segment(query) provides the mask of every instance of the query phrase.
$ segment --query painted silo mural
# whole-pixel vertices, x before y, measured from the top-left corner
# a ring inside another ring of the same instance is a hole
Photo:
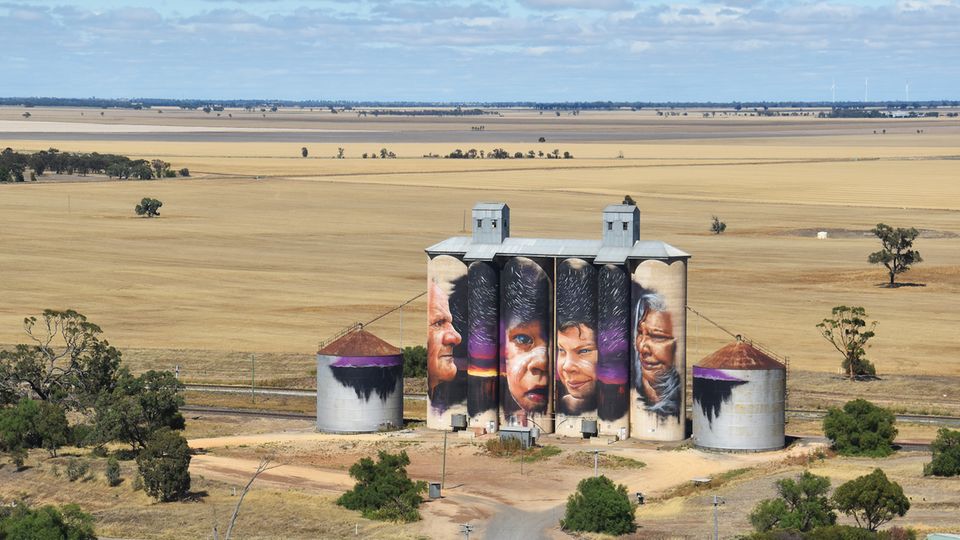
[[[597,377],[598,358],[597,297],[597,270],[583,259],[565,259],[558,264],[556,279],[556,346],[555,367],[556,399],[555,403],[556,419],[555,431],[564,435],[577,436],[581,434],[581,419],[596,419],[598,382]]]
[[[631,436],[642,439],[672,441],[685,439],[684,381],[685,377],[686,266],[684,261],[675,261],[669,264],[659,260],[646,260],[639,263],[634,271],[632,301],[634,343],[632,385],[633,411],[631,415]]]
[[[444,254],[431,259],[428,266],[427,309],[428,324],[427,335],[427,373],[428,391],[427,426],[433,429],[450,429],[451,414],[466,414],[467,379],[468,307],[468,285],[467,266],[459,259]]]
[[[514,257],[507,261],[501,273],[500,343],[501,407],[501,425],[517,425],[538,427],[543,432],[548,433],[553,431],[551,392],[552,326],[552,289],[550,276],[543,266],[532,259],[524,257]]]
[[[467,408],[470,427],[481,427],[491,431],[496,429],[498,421],[499,361],[499,276],[497,268],[492,263],[482,262],[473,262],[468,269],[468,327]]]
[[[596,405],[600,435],[611,435],[624,438],[629,435],[630,375],[631,354],[630,277],[624,268],[616,265],[603,265],[598,272],[598,292],[597,343],[598,347]]]

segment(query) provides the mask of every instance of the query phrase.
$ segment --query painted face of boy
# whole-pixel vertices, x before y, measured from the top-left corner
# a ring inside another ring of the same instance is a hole
[[[572,326],[558,332],[557,339],[557,368],[560,380],[572,398],[578,400],[586,400],[592,398],[596,389],[596,367],[598,359],[598,352],[594,330],[586,325],[581,324],[576,326]]]

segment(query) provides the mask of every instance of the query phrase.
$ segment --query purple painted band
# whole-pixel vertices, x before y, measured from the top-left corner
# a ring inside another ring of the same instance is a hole
[[[598,365],[596,371],[598,380],[606,384],[626,384],[629,380],[628,366],[625,363],[620,365]]]
[[[359,368],[366,367],[392,367],[401,366],[403,362],[402,356],[398,355],[392,356],[363,357],[349,356],[338,357],[335,361],[330,364],[331,367],[355,367]]]
[[[722,370],[717,369],[697,367],[693,367],[693,376],[696,378],[708,379],[721,381],[744,382],[744,380],[731,375]]]

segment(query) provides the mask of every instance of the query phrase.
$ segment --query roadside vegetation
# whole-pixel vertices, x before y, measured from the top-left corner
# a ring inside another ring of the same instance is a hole
[[[337,499],[337,504],[351,510],[360,511],[365,518],[386,521],[413,522],[421,519],[418,508],[423,501],[422,495],[427,489],[425,481],[411,481],[405,469],[411,462],[405,450],[395,454],[380,450],[376,463],[370,458],[362,458],[350,467],[349,475],[356,480],[355,487]]]
[[[830,439],[833,449],[842,456],[853,456],[884,457],[894,453],[893,442],[897,434],[895,415],[888,410],[877,406],[867,400],[858,399],[847,402],[842,408],[830,408],[823,422],[823,430],[826,437]]]
[[[616,484],[605,476],[601,476],[580,480],[576,492],[568,498],[564,517],[560,523],[562,529],[569,531],[600,533],[617,536],[631,533],[636,531],[634,508],[628,496],[626,486]]]
[[[24,318],[23,326],[29,342],[0,352],[0,449],[6,454],[17,471],[22,471],[31,449],[44,449],[52,460],[63,447],[90,448],[89,458],[72,458],[67,462],[66,475],[69,482],[91,480],[91,462],[105,461],[107,483],[112,486],[120,485],[120,460],[136,459],[139,475],[136,483],[159,501],[179,500],[188,493],[190,482],[188,468],[190,457],[186,441],[178,432],[184,428],[184,419],[179,410],[183,403],[182,386],[170,371],[150,371],[135,377],[121,364],[121,353],[104,339],[101,328],[76,311],[45,310],[41,315]],[[17,514],[30,523],[45,527],[57,517],[46,509],[34,514]],[[112,449],[115,443],[128,445],[130,450]],[[36,534],[22,537],[44,537],[38,528]]]

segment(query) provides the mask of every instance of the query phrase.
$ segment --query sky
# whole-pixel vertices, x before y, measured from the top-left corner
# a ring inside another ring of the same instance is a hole
[[[423,101],[465,102],[476,101],[827,101],[960,99],[960,0],[720,0],[716,1],[580,0],[526,0],[504,1],[458,0],[25,0],[0,2],[0,96],[159,98]]]

